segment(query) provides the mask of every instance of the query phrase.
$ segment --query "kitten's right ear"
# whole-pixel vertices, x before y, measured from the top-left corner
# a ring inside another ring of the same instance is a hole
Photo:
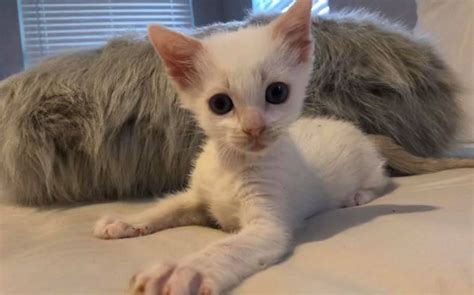
[[[199,54],[203,49],[201,42],[196,39],[168,29],[158,25],[150,25],[148,28],[148,37],[154,48],[163,61],[168,73],[179,88],[186,90],[199,83],[199,76],[197,72],[196,62]]]
[[[312,0],[296,0],[290,8],[273,22],[273,37],[283,40],[287,44],[296,52],[299,52],[299,62],[306,62],[312,57],[313,43],[311,33],[311,18]]]

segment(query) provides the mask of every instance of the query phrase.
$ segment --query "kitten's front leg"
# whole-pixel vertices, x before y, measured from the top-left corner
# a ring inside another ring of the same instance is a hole
[[[175,227],[189,225],[208,225],[209,219],[205,206],[199,198],[191,190],[172,195],[158,201],[153,207],[141,213],[123,218],[112,216],[105,216],[98,220],[94,227],[94,236],[103,239],[110,239],[127,238],[150,234],[160,230]]]
[[[158,263],[151,268],[139,273],[132,279],[130,287],[133,294],[141,294],[140,292],[147,294],[178,294],[182,295],[199,294],[219,294],[243,280],[244,278],[278,262],[291,248],[292,227],[281,221],[286,219],[264,214],[254,216],[247,222],[239,233],[209,246],[203,250],[187,258],[175,265],[164,267],[162,263]],[[154,272],[153,268],[164,270],[160,272]]]

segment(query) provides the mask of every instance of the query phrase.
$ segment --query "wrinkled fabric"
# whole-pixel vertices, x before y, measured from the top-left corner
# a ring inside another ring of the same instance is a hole
[[[460,169],[419,176],[396,178],[398,189],[364,206],[336,210],[320,214],[310,219],[306,227],[297,234],[295,251],[281,263],[251,277],[235,289],[235,294],[255,294],[404,293],[472,294],[473,290],[473,232],[474,169]],[[150,206],[149,202],[116,202],[64,208],[46,209],[28,208],[4,204],[0,205],[0,294],[124,294],[130,277],[139,269],[158,260],[174,261],[195,252],[228,235],[217,230],[203,227],[185,227],[166,230],[146,237],[118,240],[100,240],[92,237],[92,226],[97,218],[107,212],[126,214],[138,212]]]

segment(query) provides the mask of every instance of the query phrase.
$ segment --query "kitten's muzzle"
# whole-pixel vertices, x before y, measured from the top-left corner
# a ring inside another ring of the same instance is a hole
[[[265,120],[263,115],[260,110],[250,107],[244,110],[241,115],[241,124],[242,132],[246,134],[249,138],[256,139],[261,137],[266,128],[265,124]]]
[[[258,126],[255,126],[251,128],[248,128],[242,129],[243,133],[244,133],[248,136],[253,139],[257,139],[262,135],[266,128],[266,126],[262,125]]]
[[[261,111],[257,108],[253,107],[247,107],[240,112],[241,127],[241,131],[243,136],[242,141],[240,145],[247,151],[260,151],[264,149],[268,145],[267,138],[267,128],[264,116]]]
[[[265,126],[259,126],[261,127],[251,129],[243,130],[242,130],[247,136],[247,146],[248,150],[253,151],[260,151],[264,149],[268,146],[268,144],[265,132],[266,128]]]

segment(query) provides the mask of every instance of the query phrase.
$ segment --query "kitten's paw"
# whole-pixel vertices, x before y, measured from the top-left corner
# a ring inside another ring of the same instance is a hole
[[[175,269],[165,285],[163,290],[163,294],[196,295],[218,295],[217,289],[213,281],[204,274],[190,267],[184,266]]]
[[[130,293],[136,295],[140,294],[149,295],[156,295],[160,294],[167,295],[218,295],[218,292],[211,280],[200,272],[190,267],[185,266],[177,267],[175,265],[166,263],[159,263],[133,276],[130,282]]]
[[[152,233],[151,227],[146,225],[140,226],[134,226],[122,221],[116,217],[110,216],[105,216],[97,221],[94,227],[93,233],[95,237],[103,239],[115,239],[135,237]]]
[[[165,263],[158,263],[144,270],[139,272],[132,277],[129,284],[129,290],[131,294],[138,295],[148,295],[163,294],[163,288],[175,268],[175,264]]]
[[[367,203],[371,201],[376,198],[376,194],[371,191],[359,191],[347,197],[342,203],[342,207],[350,207],[362,205]]]

